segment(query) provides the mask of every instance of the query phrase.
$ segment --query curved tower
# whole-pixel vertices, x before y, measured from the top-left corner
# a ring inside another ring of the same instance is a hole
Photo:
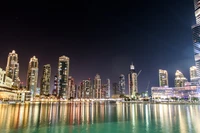
[[[194,0],[195,16],[196,20],[196,24],[192,26],[192,35],[193,39],[194,53],[194,57],[197,70],[197,75],[198,77],[196,78],[200,79],[200,0]]]

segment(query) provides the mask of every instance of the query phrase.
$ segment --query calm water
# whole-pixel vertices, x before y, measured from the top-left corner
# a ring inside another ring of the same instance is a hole
[[[154,104],[111,104],[107,103],[101,104],[80,104],[71,103],[65,104],[51,103],[47,104],[42,102],[42,104],[22,105],[0,105],[0,133],[67,133],[180,133],[200,133],[200,105],[176,105]]]

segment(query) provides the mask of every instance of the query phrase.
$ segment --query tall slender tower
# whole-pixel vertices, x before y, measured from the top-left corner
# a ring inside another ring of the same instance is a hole
[[[119,88],[120,94],[125,94],[125,77],[122,73],[119,78],[120,78],[119,83]]]
[[[75,85],[74,78],[71,77],[73,76],[69,76],[68,83],[68,89],[70,93],[69,94],[70,99],[71,98],[75,98],[76,95],[75,92],[76,94],[75,89]]]
[[[194,57],[197,70],[197,75],[199,80],[200,78],[200,0],[194,0],[195,14],[196,20],[196,24],[192,26],[193,41],[194,51]]]
[[[110,98],[110,79],[107,79],[106,89],[105,94],[106,92],[105,96],[106,98]]]
[[[187,82],[187,80],[182,73],[182,71],[181,73],[178,69],[175,74],[175,87],[184,87],[186,82]]]
[[[101,86],[102,88],[101,83],[101,79],[99,74],[96,74],[94,81],[94,91],[93,89],[94,93],[94,98],[101,98]]]
[[[70,97],[70,91],[68,87],[69,71],[69,63],[70,59],[69,58],[65,56],[61,56],[60,58],[59,56],[58,69],[58,97],[61,98],[66,99]]]
[[[17,88],[19,88],[20,81],[19,76],[19,66],[18,59],[18,55],[15,51],[14,49],[13,51],[9,53],[7,61],[6,72],[6,76],[10,77],[13,81],[14,82],[13,86]]]
[[[31,99],[32,101],[37,91],[36,89],[37,89],[38,73],[38,60],[34,55],[30,60],[28,68],[27,77],[27,89],[31,91]]]
[[[41,88],[40,92],[40,95],[45,95],[45,96],[49,95],[50,87],[50,82],[51,72],[51,68],[50,64],[46,64],[48,65],[44,65],[43,69],[43,73],[40,85],[41,86],[40,90]]]
[[[168,72],[165,70],[159,69],[159,83],[160,87],[162,87],[169,86],[168,81]]]
[[[133,64],[131,64],[130,67],[130,73],[128,74],[129,88],[129,96],[132,98],[136,96],[136,93],[138,93],[138,85],[137,78],[137,74],[135,70],[135,68]]]

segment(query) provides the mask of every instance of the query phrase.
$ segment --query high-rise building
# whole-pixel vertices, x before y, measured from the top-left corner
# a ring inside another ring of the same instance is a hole
[[[119,93],[119,84],[117,83],[113,83],[112,87],[113,89],[113,94],[115,95]]]
[[[197,70],[196,66],[192,66],[191,68],[190,66],[190,81],[192,82],[196,82],[198,80],[197,71]]]
[[[27,77],[27,88],[31,93],[31,99],[32,101],[37,92],[37,88],[38,74],[38,60],[34,55],[30,60],[28,68]]]
[[[132,98],[136,96],[136,93],[138,93],[138,85],[137,78],[137,74],[135,70],[135,68],[133,64],[131,64],[130,67],[130,73],[128,74],[129,88],[129,96]]]
[[[18,59],[18,55],[15,51],[14,49],[13,51],[9,53],[7,61],[6,72],[6,76],[10,77],[13,81],[14,83],[13,82],[13,87],[18,88],[19,88],[20,81],[19,76],[19,66]]]
[[[89,79],[87,80],[83,80],[82,83],[82,98],[92,98],[92,87],[91,80]]]
[[[110,98],[110,79],[107,79],[107,81],[105,93],[105,98]]]
[[[76,94],[75,95],[76,91],[75,93],[76,89],[75,91],[75,85],[74,78],[71,77],[73,76],[69,76],[68,82],[68,86],[69,94],[70,98],[75,98]]]
[[[40,82],[41,86],[40,84],[41,88],[40,87],[41,91],[40,89],[40,95],[45,95],[45,96],[49,95],[50,87],[50,82],[51,72],[51,68],[50,64],[46,64],[48,65],[44,65],[43,70],[43,74],[41,80],[41,84]]]
[[[194,54],[195,62],[197,70],[197,75],[200,80],[200,1],[198,0],[194,0],[195,14],[196,20],[196,24],[192,26],[193,42],[194,50]]]
[[[120,78],[119,83],[119,88],[120,94],[125,94],[125,77],[122,73],[119,78]]]
[[[175,74],[175,87],[184,87],[186,82],[187,82],[187,80],[182,73],[182,71],[181,73],[178,69]]]
[[[56,74],[54,77],[54,88],[52,92],[52,95],[57,96],[59,95],[57,95],[58,93],[58,78]]]
[[[69,58],[65,56],[61,56],[60,58],[59,56],[58,69],[58,97],[61,98],[66,99],[70,97],[70,92],[68,88],[69,71],[69,60],[70,60]]]
[[[168,87],[169,86],[168,81],[168,72],[165,70],[159,69],[159,83],[160,87]]]
[[[101,98],[101,86],[102,88],[101,83],[101,79],[99,74],[96,74],[94,81],[93,97],[96,98]]]

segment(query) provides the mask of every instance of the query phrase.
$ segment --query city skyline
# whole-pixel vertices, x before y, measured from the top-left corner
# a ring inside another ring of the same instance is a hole
[[[150,86],[158,85],[157,73],[158,69],[166,69],[169,73],[169,86],[174,86],[174,74],[176,70],[180,70],[189,80],[189,72],[188,68],[194,65],[191,26],[195,24],[194,7],[193,1],[184,0],[180,3],[173,1],[166,1],[165,7],[156,6],[163,3],[161,1],[137,2],[123,3],[123,8],[117,7],[122,4],[117,2],[115,4],[107,3],[107,5],[94,3],[95,9],[90,3],[87,8],[91,10],[82,14],[82,7],[77,7],[72,2],[66,7],[57,6],[55,10],[48,14],[44,10],[40,8],[36,11],[30,7],[29,9],[21,8],[21,11],[15,9],[15,7],[5,9],[5,13],[1,22],[1,32],[0,43],[4,44],[0,52],[0,66],[5,70],[6,58],[9,52],[15,49],[19,56],[20,72],[20,80],[24,82],[26,78],[22,78],[26,75],[28,59],[35,55],[39,58],[39,79],[41,79],[42,73],[42,66],[46,64],[51,64],[52,68],[51,87],[53,89],[53,76],[57,71],[57,61],[60,56],[65,55],[71,58],[70,69],[70,74],[75,78],[75,82],[78,83],[87,78],[93,78],[96,73],[100,74],[102,79],[110,78],[111,82],[118,82],[120,73],[126,76],[129,72],[129,66],[132,61],[135,66],[137,72],[142,69],[142,72],[138,78],[139,91],[145,91],[148,81],[151,81]],[[66,12],[64,13],[57,9],[62,9]],[[145,9],[142,13],[140,9]],[[125,86],[128,87],[128,81]],[[149,14],[146,19],[147,12]],[[125,92],[128,93],[128,88]],[[56,22],[52,20],[58,20]],[[133,5],[133,7],[128,5]]]

